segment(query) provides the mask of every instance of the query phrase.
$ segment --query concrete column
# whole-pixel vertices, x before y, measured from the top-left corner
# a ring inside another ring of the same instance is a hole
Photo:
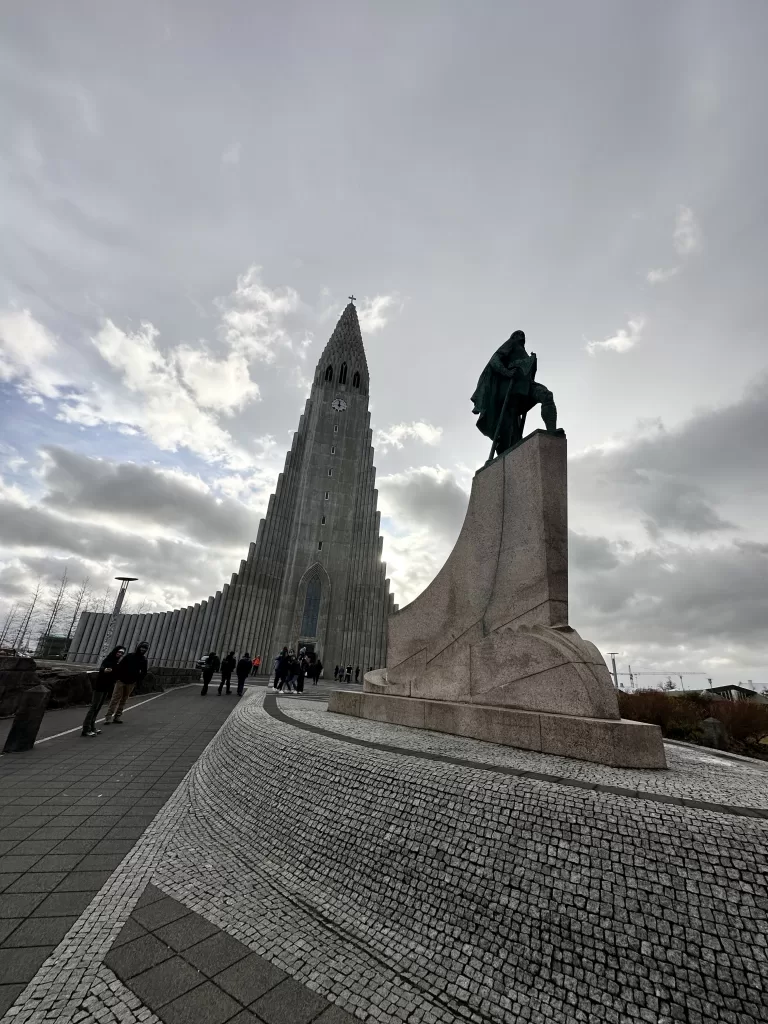
[[[182,667],[188,667],[189,662],[198,640],[198,627],[200,616],[201,607],[200,603],[196,603],[193,607],[190,617],[190,624],[183,642],[181,654]]]
[[[80,620],[78,627],[78,632],[82,631],[80,634],[80,643],[76,650],[77,658],[80,662],[85,663],[90,651],[90,637],[94,627],[97,613],[93,612],[84,612]]]
[[[95,629],[91,634],[90,643],[90,653],[88,659],[88,664],[100,664],[100,651],[111,617],[110,613],[99,613],[98,620]]]
[[[182,623],[182,618],[184,614],[184,609],[178,609],[174,611],[174,617],[169,634],[166,656],[167,664],[172,667],[175,667],[177,646],[179,633]]]
[[[166,612],[166,619],[161,636],[161,664],[165,667],[170,667],[170,653],[172,640],[179,614],[179,609]]]

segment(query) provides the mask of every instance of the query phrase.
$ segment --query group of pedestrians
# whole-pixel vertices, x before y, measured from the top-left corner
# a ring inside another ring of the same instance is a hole
[[[347,667],[336,665],[334,672],[334,680],[336,681],[349,683],[352,679],[352,665],[345,666]],[[360,681],[360,674],[361,670],[360,666],[357,666],[354,671],[354,682],[357,683]]]
[[[217,695],[221,695],[226,686],[226,695],[231,695],[231,678],[234,670],[237,681],[237,695],[241,696],[244,691],[245,681],[257,665],[260,659],[252,660],[248,651],[238,660],[234,651],[230,651],[221,661],[215,652],[210,652],[203,661],[203,684],[201,692],[202,697],[207,695],[209,686],[214,675],[217,671],[221,670],[221,677]]]
[[[136,686],[148,673],[147,653],[149,648],[148,642],[140,642],[134,652],[126,653],[126,647],[116,646],[102,661],[96,680],[92,684],[92,700],[84,721],[81,736],[91,738],[100,734],[101,730],[96,728],[96,719],[106,700],[110,698],[104,722],[105,725],[122,724],[122,714],[126,703]]]
[[[304,648],[300,648],[298,654],[292,649],[284,647],[274,661],[274,689],[280,691],[285,687],[288,693],[303,693],[305,678],[312,679],[313,686],[317,684],[323,669],[322,662],[314,651],[308,651]]]

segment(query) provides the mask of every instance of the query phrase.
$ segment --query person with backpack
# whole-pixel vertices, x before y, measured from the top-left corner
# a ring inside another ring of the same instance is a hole
[[[215,652],[210,652],[206,658],[203,670],[203,686],[201,692],[203,696],[207,695],[209,685],[215,672],[219,670],[220,664],[220,660]]]
[[[125,652],[125,648],[117,645],[102,661],[97,677],[91,684],[92,690],[92,701],[83,723],[81,736],[86,737],[92,737],[100,734],[101,730],[96,729],[96,718],[107,697],[112,693],[116,680],[116,669]]]
[[[111,700],[106,713],[104,724],[122,724],[122,714],[126,703],[136,685],[142,681],[148,672],[148,664],[146,655],[149,647],[147,641],[140,642],[135,651],[127,654],[120,660],[115,669],[116,680]]]
[[[237,661],[234,651],[230,651],[228,655],[221,661],[221,679],[217,694],[221,695],[224,686],[226,685],[226,692],[229,696],[231,692],[230,686],[232,673],[236,667]]]
[[[238,684],[237,693],[239,697],[244,693],[244,684],[252,669],[252,664],[249,653],[247,651],[236,664],[236,673]]]

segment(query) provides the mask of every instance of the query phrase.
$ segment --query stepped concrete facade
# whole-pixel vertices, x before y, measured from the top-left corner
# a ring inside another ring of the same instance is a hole
[[[314,647],[328,671],[334,664],[359,666],[362,672],[384,665],[387,645],[387,618],[396,608],[383,561],[369,410],[369,374],[357,312],[352,302],[345,308],[317,366],[311,391],[266,513],[245,559],[220,592],[186,608],[154,613],[119,615],[109,640],[110,648],[118,644],[131,648],[144,639],[150,644],[150,660],[153,665],[187,667],[212,649],[221,655],[231,650],[261,657],[261,674],[269,674],[275,654],[285,645]],[[104,613],[83,613],[67,660],[88,664],[98,662],[111,617]]]

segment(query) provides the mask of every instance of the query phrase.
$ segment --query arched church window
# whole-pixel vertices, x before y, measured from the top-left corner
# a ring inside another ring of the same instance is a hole
[[[354,388],[360,388],[360,373],[356,371],[353,376],[352,384]]]
[[[347,380],[347,363],[342,363],[339,375],[339,384],[346,384]]]
[[[321,584],[320,579],[314,575],[307,585],[302,619],[301,636],[308,638],[316,636],[319,613],[321,593]]]
[[[326,369],[325,373],[324,380],[332,382],[333,380],[333,369],[331,364]]]

